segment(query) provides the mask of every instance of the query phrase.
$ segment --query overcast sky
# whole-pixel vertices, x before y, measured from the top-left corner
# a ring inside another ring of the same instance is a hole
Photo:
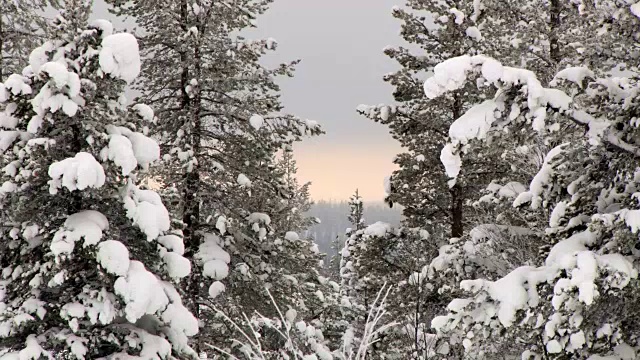
[[[304,141],[295,147],[295,152],[299,167],[299,180],[312,182],[312,195],[316,200],[347,199],[358,187],[365,200],[374,201],[380,200],[384,197],[383,181],[394,169],[392,159],[401,149],[389,134],[386,127],[358,115],[355,109],[361,103],[372,105],[391,102],[392,88],[382,81],[383,74],[396,70],[398,66],[381,52],[385,46],[399,43],[399,23],[391,15],[391,8],[402,0],[276,0],[269,11],[258,19],[258,28],[245,32],[246,37],[254,39],[272,37],[278,41],[278,49],[263,60],[266,65],[298,59],[302,60],[294,78],[280,81],[286,111],[296,115],[318,121],[326,131],[325,135]],[[103,4],[97,1],[95,17],[108,17]]]

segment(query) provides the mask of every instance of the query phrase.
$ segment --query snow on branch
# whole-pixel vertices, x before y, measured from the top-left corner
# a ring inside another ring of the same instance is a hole
[[[102,48],[99,55],[99,63],[102,71],[115,77],[130,83],[138,76],[140,72],[141,64],[137,40],[133,35],[126,33],[117,33],[105,37],[102,41]]]
[[[636,156],[640,156],[640,148],[623,141],[610,127],[610,121],[604,118],[596,118],[580,108],[571,97],[561,90],[543,87],[533,72],[525,69],[504,66],[496,60],[482,55],[471,56],[465,55],[446,60],[434,67],[434,75],[425,82],[424,89],[426,96],[430,99],[438,98],[448,92],[459,90],[469,82],[472,77],[480,77],[479,84],[495,86],[498,90],[493,98],[471,108],[451,125],[449,132],[450,142],[442,149],[441,159],[448,175],[454,184],[461,168],[460,152],[469,141],[475,139],[485,139],[490,131],[494,129],[499,118],[501,127],[523,115],[530,121],[534,130],[541,133],[551,129],[546,121],[548,109],[552,109],[568,116],[573,122],[588,127],[587,135],[591,144],[595,145],[604,141]],[[595,76],[589,69],[581,67],[567,68],[558,73],[552,84],[564,79],[581,85],[584,80]],[[518,104],[511,105],[510,113],[506,115],[506,103],[517,99],[508,97],[507,93],[511,94],[514,89],[525,99],[525,113]],[[610,96],[621,96],[612,88]]]
[[[540,304],[546,301],[544,286],[548,285],[553,290],[551,300],[551,314],[545,324],[544,317],[537,320],[545,330],[544,335],[548,353],[571,352],[584,346],[584,341],[572,334],[568,342],[562,340],[561,332],[555,332],[561,325],[563,312],[571,311],[580,316],[585,307],[592,305],[597,297],[609,289],[623,289],[639,276],[632,262],[633,258],[617,254],[602,254],[592,249],[599,239],[599,234],[587,230],[573,235],[561,241],[551,249],[542,267],[523,266],[515,269],[507,275],[495,281],[491,281],[483,279],[465,280],[460,283],[462,289],[472,294],[472,297],[454,299],[448,306],[449,314],[433,318],[432,326],[440,333],[448,333],[456,328],[469,329],[478,323],[492,324],[506,328],[518,325],[518,312],[538,308]],[[465,346],[470,349],[478,339],[468,339]]]
[[[91,154],[84,152],[79,152],[72,158],[68,158],[54,163],[49,166],[48,173],[52,180],[49,181],[50,189],[50,194],[56,194],[61,187],[65,187],[70,191],[79,190],[83,190],[87,188],[99,188],[103,186],[105,182],[105,174],[102,166]]]

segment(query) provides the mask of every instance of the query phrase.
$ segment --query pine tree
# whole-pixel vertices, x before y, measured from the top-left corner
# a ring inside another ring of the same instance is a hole
[[[465,276],[485,276],[498,278],[523,263],[537,265],[538,246],[545,244],[544,233],[547,214],[539,211],[519,213],[510,204],[535,174],[546,153],[561,140],[552,136],[543,139],[538,134],[518,128],[512,132],[509,142],[499,141],[501,134],[496,132],[486,135],[491,147],[480,147],[466,124],[452,125],[467,114],[486,113],[489,118],[495,109],[485,99],[492,96],[483,82],[492,82],[490,73],[477,84],[462,83],[452,91],[440,92],[438,97],[424,97],[423,80],[431,70],[439,77],[438,64],[450,58],[461,59],[480,53],[491,56],[499,56],[504,65],[528,67],[537,71],[542,84],[549,84],[557,70],[576,64],[595,63],[602,69],[610,69],[615,61],[604,54],[621,54],[609,41],[591,47],[598,31],[607,39],[614,39],[626,32],[617,23],[585,22],[579,16],[589,5],[579,8],[561,1],[473,1],[430,2],[417,0],[406,3],[409,10],[394,8],[394,16],[403,21],[401,34],[406,41],[420,48],[387,48],[384,53],[401,63],[402,70],[385,76],[385,80],[395,87],[394,96],[399,105],[360,106],[358,110],[361,114],[389,126],[391,133],[408,151],[398,156],[395,161],[400,167],[392,176],[388,185],[388,202],[404,205],[405,227],[427,229],[433,241],[420,251],[434,257],[437,246],[447,244],[440,250],[441,258],[455,252],[464,252],[467,246],[481,246],[483,252],[502,253],[500,257],[490,255],[500,269],[464,263]],[[434,305],[446,303],[450,296],[456,296],[461,273],[455,276],[425,280],[425,292],[437,289]],[[558,127],[557,135],[571,138],[578,134],[568,127]],[[448,139],[458,133],[462,139],[456,155]],[[529,228],[534,232],[514,236],[512,229]],[[423,279],[433,275],[427,266],[419,275]],[[451,67],[465,67],[461,62]],[[365,265],[361,273],[369,273]],[[441,172],[444,163],[446,173]]]
[[[495,166],[496,162],[489,157],[476,158],[470,149],[470,166],[452,183],[442,171],[440,157],[445,156],[443,148],[447,140],[449,126],[470,107],[476,99],[465,96],[468,89],[461,89],[435,101],[424,97],[422,79],[440,62],[452,56],[475,53],[486,48],[484,38],[476,36],[480,19],[464,14],[474,14],[474,7],[471,2],[455,1],[451,3],[416,1],[407,2],[408,10],[396,7],[392,15],[402,21],[401,34],[404,40],[419,47],[417,51],[402,47],[385,49],[385,54],[399,63],[401,67],[399,71],[384,76],[384,80],[396,88],[393,95],[398,105],[359,106],[358,110],[361,114],[388,126],[392,135],[408,151],[397,156],[394,162],[400,166],[389,179],[387,202],[403,205],[404,225],[410,228],[423,228],[431,234],[434,241],[441,243],[450,237],[462,237],[466,225],[473,221],[474,210],[469,204],[474,195],[488,185],[488,181],[495,173],[505,173],[509,168]],[[432,18],[436,23],[428,26],[427,17]],[[434,251],[435,247],[423,251]]]
[[[518,194],[511,204],[524,213],[545,213],[548,221],[540,236],[545,242],[533,264],[523,264],[494,279],[470,278],[459,283],[466,294],[448,304],[448,314],[435,319],[433,324],[443,338],[440,347],[443,358],[480,354],[487,358],[521,357],[526,358],[637,358],[638,350],[634,313],[638,297],[635,287],[637,280],[637,202],[634,194],[638,185],[637,169],[636,106],[637,67],[631,57],[621,58],[624,49],[637,48],[638,44],[629,29],[638,26],[637,10],[625,4],[606,2],[578,6],[581,21],[565,19],[566,33],[582,34],[583,23],[602,32],[598,44],[585,41],[581,66],[565,67],[549,78],[544,71],[540,79],[531,71],[503,66],[496,60],[483,56],[454,58],[441,64],[425,86],[428,97],[433,98],[481,78],[494,94],[484,102],[495,104],[497,111],[490,117],[476,111],[470,111],[452,125],[452,129],[466,129],[469,138],[457,131],[451,131],[452,156],[461,156],[461,146],[473,139],[492,139],[484,142],[487,149],[502,141],[512,141],[513,134],[528,132],[537,134],[549,148],[528,188]],[[432,266],[433,270],[462,269],[458,264],[486,265],[473,258],[474,247],[465,243],[464,247],[446,249]],[[620,66],[621,60],[633,69],[624,77],[614,77],[603,69]],[[597,62],[604,49],[611,55],[602,62]],[[592,70],[585,65],[597,63],[599,68]]]
[[[358,231],[363,229],[366,227],[364,217],[364,204],[357,188],[355,194],[351,196],[349,202],[348,201],[349,211],[348,220],[351,226],[345,230],[344,240],[341,239],[342,236],[336,236],[332,244],[332,247],[335,251],[335,255],[331,257],[330,264],[331,274],[338,279],[342,279],[342,270],[343,266],[347,266],[348,260],[343,257],[342,253],[349,238]],[[343,287],[348,287],[348,283],[341,281],[343,283]],[[350,271],[345,268],[345,272]],[[349,277],[345,273],[345,277]]]
[[[355,194],[350,198],[349,205],[350,209],[349,220],[353,226],[353,230],[357,231],[364,228],[364,209],[363,205],[362,198],[359,194],[359,192],[356,188]]]
[[[375,236],[361,234],[352,253],[358,258],[353,264],[358,277],[365,280],[366,296],[371,297],[384,282],[394,285],[392,299],[403,307],[394,314],[401,323],[403,334],[398,333],[385,339],[386,351],[408,353],[416,357],[424,356],[431,345],[427,339],[430,320],[447,298],[440,296],[419,270],[430,263],[440,245],[447,243],[450,238],[460,238],[479,215],[471,202],[494,178],[509,172],[509,166],[494,160],[500,156],[500,149],[477,157],[472,144],[467,148],[469,166],[452,182],[443,170],[441,158],[447,157],[445,146],[450,125],[485,94],[468,94],[471,87],[461,88],[435,100],[424,97],[423,80],[442,61],[452,56],[477,53],[487,48],[486,40],[479,33],[482,19],[472,15],[477,11],[473,2],[458,1],[446,2],[415,1],[407,1],[407,8],[393,8],[393,16],[402,21],[401,37],[413,47],[386,48],[385,54],[400,64],[401,70],[384,76],[384,80],[393,86],[396,105],[359,106],[358,113],[388,126],[392,136],[407,150],[393,160],[400,167],[392,175],[386,185],[388,203],[402,205],[404,218],[401,227]]]
[[[62,31],[67,36],[46,42],[31,53],[28,67],[20,74],[12,74],[0,86],[2,171],[0,265],[3,275],[0,284],[0,357],[14,359],[68,358],[85,359],[120,357],[146,359],[197,356],[186,341],[199,330],[197,321],[183,305],[174,282],[189,275],[190,262],[182,256],[184,246],[181,238],[171,233],[168,212],[156,192],[138,186],[137,174],[160,156],[159,145],[146,135],[153,122],[146,105],[127,106],[123,88],[139,74],[140,62],[137,40],[130,34],[113,32],[111,23],[99,21],[84,31]],[[75,22],[62,20],[59,24],[71,24]]]
[[[229,344],[229,329],[215,313],[214,307],[222,309],[233,319],[242,320],[242,312],[258,311],[266,316],[278,315],[264,290],[269,287],[279,307],[292,306],[298,291],[308,286],[295,283],[303,275],[313,278],[317,267],[316,255],[309,241],[285,228],[291,209],[286,207],[288,187],[277,167],[276,154],[304,136],[321,133],[317,124],[282,113],[275,76],[291,76],[293,64],[285,64],[270,70],[259,64],[260,57],[277,46],[274,40],[249,41],[232,34],[253,24],[254,17],[264,12],[269,2],[244,0],[231,6],[221,2],[174,0],[162,3],[148,0],[129,2],[113,0],[115,13],[134,17],[141,29],[142,54],[154,58],[143,67],[141,79],[137,84],[142,99],[156,108],[159,121],[158,135],[165,150],[164,165],[159,173],[163,183],[172,184],[172,196],[179,204],[173,215],[182,222],[187,257],[195,258],[199,268],[186,283],[190,307],[199,319],[206,319],[204,327],[215,335],[203,335],[195,343],[199,351],[204,351],[204,336]],[[284,218],[276,212],[283,209],[288,212]]]
[[[308,232],[309,228],[317,223],[317,218],[307,215],[314,203],[311,199],[310,191],[311,183],[309,182],[300,185],[297,179],[297,164],[294,158],[293,150],[287,148],[282,151],[281,158],[277,160],[276,173],[276,177],[283,179],[285,188],[283,192],[284,198],[280,200],[281,204],[282,210],[276,210],[276,213],[282,213],[284,217],[283,223],[277,227],[300,233]]]
[[[361,329],[365,327],[369,309],[374,303],[380,290],[387,286],[392,286],[389,301],[395,305],[388,310],[392,318],[398,325],[381,334],[373,346],[369,355],[374,358],[385,358],[393,354],[410,354],[415,357],[424,346],[427,318],[433,315],[433,309],[426,307],[427,297],[433,289],[424,290],[423,285],[424,279],[418,274],[413,274],[413,269],[419,269],[429,261],[428,254],[419,254],[429,240],[428,233],[423,230],[402,228],[393,229],[389,224],[381,222],[366,226],[363,217],[364,206],[357,190],[349,201],[350,211],[349,220],[355,228],[347,229],[345,244],[340,253],[340,262],[339,273],[341,280],[342,311],[343,317],[349,324],[348,328],[358,337],[362,337]]]
[[[475,209],[469,205],[496,174],[520,173],[514,180],[522,182],[534,174],[535,166],[529,159],[514,151],[515,146],[497,150],[495,154],[484,154],[484,158],[476,158],[471,141],[467,150],[467,165],[457,177],[455,185],[449,186],[448,177],[441,172],[440,157],[449,155],[444,150],[451,122],[463,115],[484,94],[464,88],[433,101],[423,96],[422,79],[439,63],[451,57],[481,53],[490,56],[500,56],[505,65],[526,67],[535,70],[548,82],[556,71],[570,64],[583,63],[587,59],[593,63],[600,63],[603,55],[614,51],[601,48],[598,54],[585,45],[593,42],[598,25],[580,24],[581,31],[572,31],[571,27],[580,22],[579,9],[561,1],[474,1],[428,2],[420,0],[407,1],[408,10],[394,7],[393,15],[403,22],[401,34],[404,40],[419,47],[418,51],[403,47],[386,49],[385,53],[403,67],[398,72],[386,75],[384,80],[395,87],[394,97],[400,106],[361,106],[358,112],[376,121],[388,125],[392,135],[409,151],[397,156],[395,161],[401,168],[390,178],[388,202],[404,205],[405,224],[410,227],[426,227],[435,239],[443,239],[440,235],[448,232],[452,238],[464,235],[465,225],[474,221]],[[519,136],[517,145],[527,144],[536,151],[540,146],[534,139]],[[514,166],[506,167],[496,159],[509,158]]]

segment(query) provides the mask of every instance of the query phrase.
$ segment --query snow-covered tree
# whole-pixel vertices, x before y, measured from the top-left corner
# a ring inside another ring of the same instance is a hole
[[[49,30],[49,25],[47,20],[42,14],[48,6],[59,7],[60,3],[57,1],[43,0],[8,0],[0,2],[0,81],[2,81],[11,74],[15,72],[20,72],[28,60],[29,51],[44,41],[45,31]]]
[[[297,164],[294,158],[293,150],[287,148],[282,151],[282,155],[278,158],[275,173],[275,177],[282,179],[284,183],[285,188],[281,190],[283,194],[278,200],[281,204],[264,204],[272,209],[272,222],[275,215],[283,217],[283,224],[278,224],[278,228],[301,233],[306,232],[312,226],[320,221],[314,217],[307,215],[314,203],[311,198],[310,191],[311,183],[307,182],[301,185],[297,178]]]
[[[344,237],[340,235],[335,237],[331,245],[335,253],[331,258],[329,266],[330,266],[330,271],[332,276],[338,279],[342,279],[341,271],[342,267],[346,265],[348,261],[344,260],[342,254],[346,241],[356,232],[366,227],[364,217],[364,204],[357,188],[354,195],[353,194],[348,202],[349,210],[348,220],[351,226],[345,230]],[[345,271],[349,271],[346,268]]]
[[[353,297],[357,279],[354,274],[353,261],[355,259],[350,250],[355,248],[355,242],[358,241],[358,236],[366,226],[364,218],[364,204],[358,190],[357,189],[348,202],[349,210],[348,220],[352,227],[345,229],[345,239],[344,243],[337,243],[340,247],[338,250],[338,254],[331,263],[337,263],[338,272],[342,285],[341,290],[342,294]]]
[[[434,320],[433,325],[443,337],[440,347],[443,357],[477,355],[487,358],[562,359],[629,359],[638,357],[638,344],[636,323],[638,262],[638,206],[637,199],[638,177],[637,106],[638,68],[631,49],[637,49],[638,43],[630,29],[637,28],[639,8],[624,3],[604,2],[577,5],[583,21],[602,32],[598,44],[585,42],[586,65],[594,63],[603,48],[610,55],[593,70],[586,66],[571,66],[560,69],[548,82],[529,70],[505,66],[498,61],[486,56],[463,56],[450,59],[435,68],[435,75],[424,84],[427,97],[436,99],[446,92],[473,83],[492,90],[493,95],[454,122],[450,131],[450,160],[444,164],[450,176],[455,177],[461,165],[465,166],[464,145],[480,139],[488,149],[496,143],[513,141],[513,134],[527,132],[536,134],[549,150],[527,189],[516,196],[512,204],[523,212],[543,212],[548,217],[539,258],[511,269],[516,264],[506,264],[507,273],[493,279],[473,278],[459,282],[466,296],[455,299],[448,305],[448,314]],[[445,269],[461,259],[465,264],[477,246],[464,246],[464,254],[449,257],[453,252],[442,251],[435,268]],[[626,73],[612,74],[601,70],[610,65],[626,68]],[[574,6],[573,2],[563,2],[562,7]]]
[[[453,120],[461,115],[470,104],[464,100],[462,91],[434,102],[423,97],[422,82],[426,74],[439,62],[451,56],[460,55],[470,52],[474,41],[465,33],[470,21],[460,14],[473,8],[471,4],[459,1],[456,7],[441,2],[407,1],[408,10],[398,7],[393,8],[393,16],[403,21],[401,33],[404,40],[419,47],[419,53],[404,47],[384,49],[386,55],[400,63],[401,69],[397,72],[385,75],[384,80],[395,87],[393,95],[399,105],[360,106],[357,111],[373,120],[389,126],[390,133],[408,151],[397,156],[394,162],[400,166],[390,178],[387,188],[388,202],[401,204],[404,208],[405,224],[410,227],[424,227],[437,238],[462,235],[465,221],[464,210],[466,197],[470,190],[464,186],[474,186],[477,182],[470,178],[468,182],[460,181],[454,187],[448,188],[446,176],[442,173],[439,158],[441,146],[446,142],[446,130]],[[440,26],[430,26],[427,18],[439,18]]]
[[[321,250],[331,255],[337,254],[342,250],[345,238],[344,235],[345,229],[352,228],[352,224],[348,221],[349,205],[347,200],[338,202],[322,200],[315,201],[308,214],[315,217],[321,221],[310,228],[310,234],[319,246]],[[395,226],[400,223],[402,218],[400,206],[390,208],[382,202],[368,202],[364,208],[364,217],[370,222],[385,221]],[[337,238],[340,245],[336,247],[332,245]]]
[[[172,184],[172,197],[178,203],[174,215],[182,221],[187,256],[195,258],[198,268],[188,280],[189,305],[197,317],[206,321],[205,327],[223,343],[231,338],[222,320],[212,314],[214,304],[236,320],[242,319],[242,311],[250,314],[256,310],[268,317],[277,315],[264,289],[269,288],[279,306],[286,307],[301,299],[311,301],[299,293],[309,290],[319,281],[317,269],[320,256],[310,240],[302,238],[294,229],[287,229],[293,207],[288,205],[290,188],[275,159],[277,153],[303,137],[321,133],[317,123],[282,113],[275,76],[291,76],[293,63],[267,69],[259,63],[260,56],[278,46],[274,39],[253,41],[233,35],[244,28],[253,25],[255,17],[266,10],[268,1],[245,0],[229,4],[225,2],[176,0],[161,2],[148,0],[126,1],[113,0],[115,13],[134,17],[140,29],[143,56],[152,59],[143,66],[141,80],[136,84],[144,101],[155,107],[159,120],[158,136],[165,151],[164,165],[158,174],[164,184]],[[198,350],[207,350],[203,345],[204,334],[197,343]],[[301,224],[290,224],[296,229]]]
[[[437,255],[438,246],[447,243],[449,239],[462,237],[467,227],[475,221],[479,214],[473,202],[491,181],[509,172],[510,166],[494,160],[500,156],[499,148],[495,152],[474,156],[474,150],[469,150],[469,165],[453,183],[444,172],[441,160],[451,124],[485,94],[470,93],[471,86],[461,88],[435,100],[424,97],[423,83],[438,63],[450,57],[476,53],[487,46],[480,29],[481,24],[480,9],[471,1],[441,1],[437,2],[414,0],[407,2],[406,7],[395,7],[392,15],[402,21],[401,36],[411,47],[386,48],[385,54],[399,63],[401,70],[384,76],[384,80],[394,87],[395,105],[359,106],[358,111],[369,118],[388,126],[392,136],[407,150],[394,160],[399,167],[386,182],[387,202],[402,204],[404,219],[401,228],[378,236],[365,236],[366,242],[353,249],[367,255],[353,262],[358,277],[370,281],[368,293],[381,284],[376,281],[384,279],[397,286],[390,297],[402,304],[402,309],[396,312],[404,334],[393,339],[388,350],[423,358],[431,346],[432,338],[428,333],[431,318],[447,298],[441,296],[432,285],[428,284],[420,270]]]
[[[51,39],[31,52],[28,66],[19,74],[11,74],[0,86],[0,146],[2,161],[0,266],[2,270],[0,285],[0,359],[74,358],[79,359],[116,358],[123,357],[141,359],[197,356],[186,340],[198,332],[198,322],[183,304],[175,282],[189,275],[191,264],[184,256],[183,239],[171,232],[169,214],[158,194],[139,185],[137,174],[160,157],[160,147],[147,134],[154,123],[150,108],[141,104],[129,107],[124,96],[124,87],[136,78],[141,68],[137,40],[128,33],[114,33],[110,22],[99,20],[69,39]]]
[[[287,147],[277,159],[273,178],[283,182],[280,194],[258,188],[246,199],[245,207],[257,209],[270,209],[268,231],[263,242],[267,242],[272,258],[260,267],[268,267],[269,277],[267,285],[258,280],[251,283],[258,289],[268,285],[277,306],[294,311],[298,320],[319,331],[321,343],[334,344],[341,339],[344,326],[340,316],[339,295],[339,285],[324,274],[323,254],[319,250],[318,246],[308,234],[309,226],[315,224],[318,220],[307,215],[312,203],[309,197],[309,183],[300,186],[296,178],[297,167],[291,151]],[[257,317],[260,328],[271,335],[264,337],[264,350],[274,354],[290,350],[282,347],[282,336],[269,326],[262,326],[265,314],[272,314],[272,324],[284,324],[274,304],[250,305],[240,307],[244,312],[248,309],[256,309],[261,313]],[[241,304],[263,295],[258,293],[251,297],[236,298]],[[237,282],[247,284],[247,278]],[[246,293],[247,289],[238,289]],[[273,239],[273,245],[268,244]],[[234,281],[231,276],[230,282]]]
[[[407,225],[411,227],[426,227],[436,240],[441,241],[446,233],[458,238],[464,234],[465,225],[475,221],[476,209],[470,205],[498,174],[520,173],[520,177],[511,177],[511,181],[523,181],[533,173],[535,160],[516,152],[514,147],[505,145],[491,154],[485,151],[482,157],[476,158],[473,149],[468,150],[468,166],[463,169],[454,186],[448,186],[448,177],[441,172],[440,157],[449,155],[443,151],[451,123],[485,95],[464,87],[434,100],[423,97],[422,83],[437,64],[451,57],[481,53],[490,56],[499,56],[504,64],[531,68],[548,82],[562,66],[581,64],[587,60],[600,66],[605,55],[620,52],[604,46],[590,48],[599,33],[607,37],[615,37],[616,24],[592,24],[579,17],[580,8],[559,0],[543,1],[461,1],[431,2],[420,0],[407,1],[406,8],[395,7],[392,14],[402,21],[401,35],[405,41],[416,46],[385,49],[385,53],[401,65],[400,71],[385,75],[384,80],[395,87],[394,97],[398,105],[361,106],[358,112],[376,121],[388,125],[391,133],[408,151],[397,156],[395,161],[400,167],[390,178],[388,189],[388,202],[403,204]],[[519,134],[517,145],[526,144],[536,152],[540,146],[536,141]],[[497,161],[501,157],[509,158],[511,167]]]
[[[391,133],[408,151],[398,156],[395,161],[401,168],[390,177],[387,188],[389,202],[404,204],[405,226],[429,229],[434,245],[447,243],[433,263],[414,275],[423,279],[425,292],[436,290],[431,300],[436,306],[459,294],[459,282],[465,278],[485,277],[491,280],[498,279],[521,265],[540,266],[539,251],[549,244],[544,235],[549,213],[540,209],[523,212],[510,206],[544,162],[544,155],[556,145],[580,135],[582,130],[564,126],[546,137],[520,128],[510,128],[511,141],[496,141],[497,135],[487,136],[486,142],[492,146],[481,147],[474,138],[476,129],[457,119],[465,119],[470,114],[489,114],[496,109],[479,102],[494,95],[489,87],[463,81],[436,97],[424,97],[423,82],[433,71],[435,81],[442,77],[441,87],[448,88],[446,70],[438,71],[437,64],[451,57],[482,54],[498,57],[504,65],[528,67],[536,72],[542,85],[547,85],[558,71],[568,66],[591,65],[596,74],[613,69],[626,69],[625,51],[619,45],[634,32],[629,24],[610,20],[621,18],[620,12],[613,3],[599,4],[597,11],[592,11],[595,5],[584,3],[579,6],[563,1],[485,1],[407,2],[408,9],[394,7],[394,15],[403,21],[401,34],[406,41],[416,46],[409,48],[386,49],[385,53],[399,62],[403,69],[384,77],[395,89],[396,105],[360,106],[359,112],[390,127]],[[458,158],[448,140],[455,133],[465,141],[456,150],[463,156]],[[452,63],[448,69],[465,65]],[[432,246],[423,249],[423,253],[436,248]],[[446,174],[440,171],[445,164]]]
[[[360,230],[364,228],[364,208],[362,198],[359,194],[359,192],[356,188],[355,194],[350,198],[349,205],[350,209],[349,220],[353,227],[354,231]]]
[[[431,247],[429,235],[426,231],[401,227],[395,229],[383,222],[377,222],[362,229],[350,232],[343,249],[340,269],[342,301],[345,307],[343,311],[353,329],[359,329],[366,321],[369,307],[374,303],[379,291],[387,285],[393,286],[388,295],[388,300],[393,306],[388,308],[388,312],[396,324],[378,335],[376,344],[371,347],[370,354],[374,358],[393,358],[394,354],[415,355],[432,342],[432,336],[427,333],[429,322],[436,309],[428,304],[434,289],[425,290],[423,279],[414,273],[414,269],[420,269],[430,261],[430,251],[423,251]],[[361,335],[356,331],[357,336]]]

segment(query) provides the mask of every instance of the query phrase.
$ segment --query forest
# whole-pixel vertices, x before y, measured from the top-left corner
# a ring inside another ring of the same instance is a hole
[[[105,0],[111,16],[132,27],[92,18],[93,0],[0,0],[0,360],[87,359],[122,360],[180,359],[313,360],[413,359],[418,360],[640,360],[640,66],[640,2],[627,0],[400,0],[388,13],[398,22],[401,44],[367,56],[386,56],[397,64],[397,72],[369,75],[390,86],[394,100],[389,104],[354,105],[353,112],[386,128],[403,149],[392,161],[398,168],[385,180],[385,203],[366,202],[355,188],[348,202],[313,201],[310,182],[299,181],[295,146],[325,134],[321,123],[288,113],[282,102],[279,80],[293,76],[298,60],[270,67],[261,60],[278,48],[275,39],[249,40],[240,35],[268,11],[274,0]]]
[[[328,259],[338,254],[344,246],[347,230],[353,226],[349,219],[351,211],[350,202],[346,201],[320,200],[313,203],[307,213],[307,215],[318,220],[303,233],[307,237],[311,238],[318,245],[321,252],[327,255]],[[355,200],[363,201],[363,208],[362,213],[363,221],[370,223],[374,223],[380,221],[388,223],[393,226],[398,226],[401,222],[402,218],[400,206],[397,205],[391,208],[386,203],[372,202],[368,202],[364,201],[360,198]]]

